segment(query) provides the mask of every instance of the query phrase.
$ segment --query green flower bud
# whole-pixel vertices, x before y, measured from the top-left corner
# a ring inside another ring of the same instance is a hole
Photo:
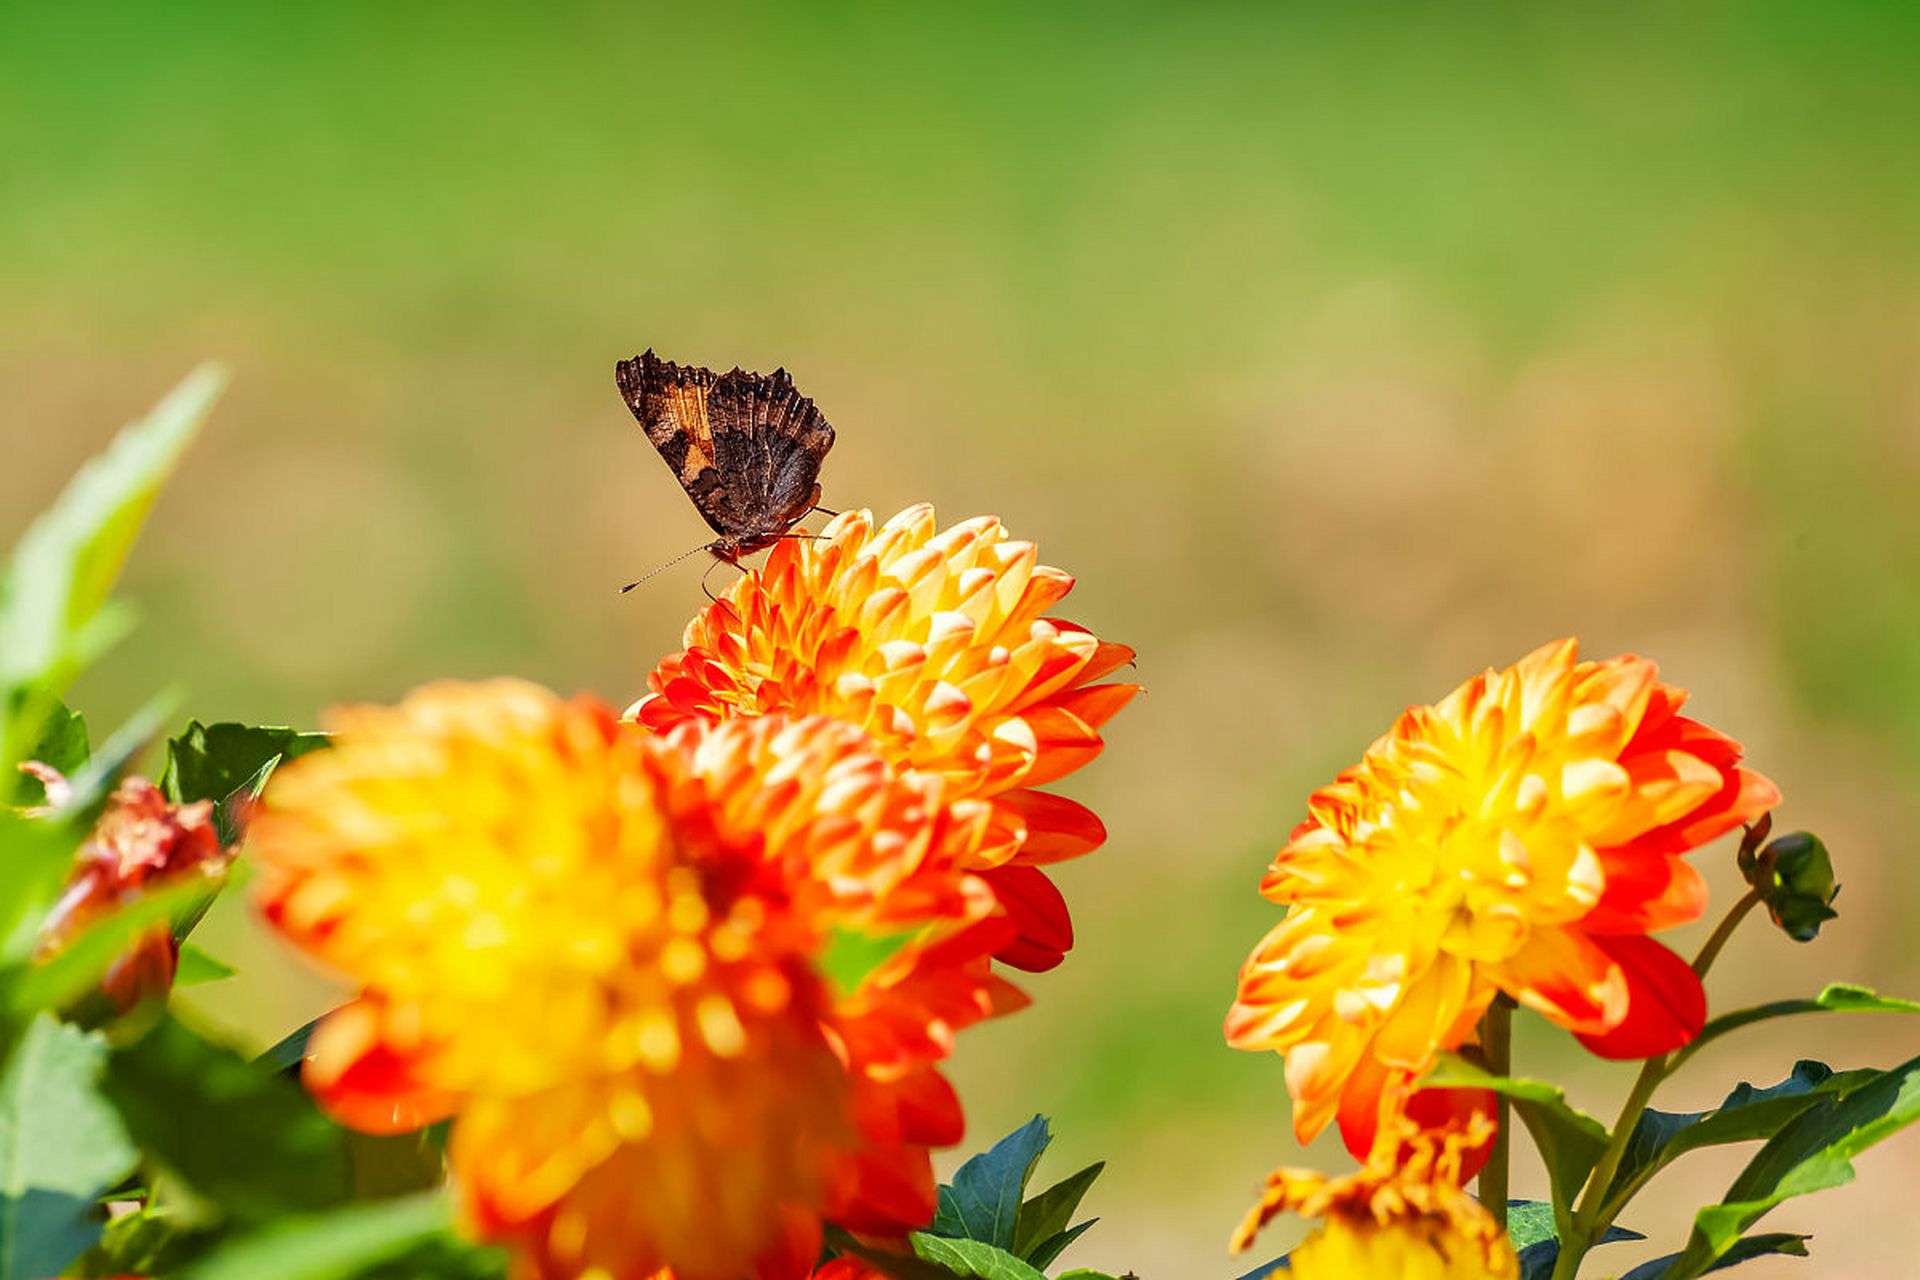
[[[1771,841],[1762,852],[1758,863],[1761,876],[1756,885],[1764,892],[1766,904],[1773,921],[1795,941],[1806,942],[1816,937],[1823,923],[1838,916],[1830,905],[1839,892],[1828,850],[1820,839],[1809,832],[1795,832]]]

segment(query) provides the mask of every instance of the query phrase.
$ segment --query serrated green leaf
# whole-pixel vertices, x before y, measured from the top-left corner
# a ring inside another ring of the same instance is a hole
[[[821,960],[821,969],[837,991],[845,995],[856,991],[869,976],[917,936],[920,930],[881,934],[874,934],[859,930],[835,927],[831,930],[826,951]]]
[[[225,384],[225,374],[209,365],[192,374],[144,419],[121,430],[106,451],[83,466],[50,509],[21,536],[0,591],[0,696],[0,760],[9,768],[40,735],[46,708],[11,696],[11,691],[32,687],[57,696],[83,667],[126,628],[125,615],[108,609],[108,596],[157,494]]]
[[[1726,1269],[1753,1258],[1773,1255],[1810,1256],[1805,1242],[1812,1236],[1788,1233],[1769,1233],[1742,1238],[1707,1269],[1708,1273]],[[1669,1268],[1679,1259],[1680,1254],[1670,1254],[1641,1264],[1623,1276],[1620,1280],[1667,1280]]]
[[[977,1277],[981,1280],[1046,1280],[1042,1272],[1003,1249],[980,1240],[965,1238],[952,1238],[921,1232],[909,1237],[915,1254],[921,1260],[939,1265],[952,1274],[963,1277]]]
[[[1026,1184],[1039,1157],[1051,1140],[1046,1119],[1039,1115],[995,1144],[989,1151],[972,1157],[956,1171],[952,1183],[939,1189],[939,1206],[931,1231],[938,1236],[984,1242],[1004,1251],[1012,1248]]]
[[[1668,1274],[1671,1280],[1691,1280],[1734,1246],[1749,1227],[1772,1208],[1790,1198],[1843,1184],[1854,1177],[1851,1159],[1920,1117],[1920,1057],[1890,1070],[1875,1072],[1841,1095],[1824,1096],[1771,1137],[1730,1186],[1721,1203],[1699,1210],[1687,1245]]]
[[[451,1208],[443,1194],[434,1193],[397,1200],[348,1206],[327,1213],[282,1220],[223,1246],[186,1273],[189,1280],[353,1280],[447,1236],[452,1224]],[[409,1271],[418,1280],[435,1280],[444,1273]]]
[[[1675,1056],[1669,1070],[1674,1070],[1708,1043],[1729,1032],[1753,1023],[1778,1017],[1827,1012],[1883,1012],[1920,1013],[1920,1001],[1881,996],[1868,988],[1854,984],[1836,983],[1828,986],[1815,997],[1776,1001],[1723,1014],[1708,1021],[1698,1036]]]
[[[1852,1072],[1836,1075],[1828,1066],[1813,1060],[1801,1060],[1785,1080],[1764,1089],[1740,1083],[1715,1110],[1693,1113],[1645,1112],[1635,1130],[1608,1196],[1608,1205],[1620,1205],[1660,1169],[1684,1153],[1705,1147],[1767,1138],[1827,1094],[1841,1093],[1863,1082],[1872,1072]]]
[[[1510,1098],[1542,1154],[1557,1203],[1569,1204],[1609,1144],[1608,1129],[1598,1120],[1569,1105],[1561,1088],[1542,1081],[1496,1076],[1455,1055],[1442,1054],[1436,1067],[1420,1081],[1423,1087],[1486,1089]]]
[[[1071,1218],[1088,1190],[1104,1169],[1104,1162],[1096,1162],[1057,1183],[1024,1202],[1018,1212],[1012,1252],[1044,1269],[1058,1253],[1059,1249],[1044,1259],[1036,1258],[1036,1249],[1067,1231]]]
[[[37,761],[64,775],[73,775],[85,766],[91,753],[85,716],[72,711],[57,699],[36,690],[28,692],[25,697],[43,699],[45,705],[37,714],[42,724],[37,740],[22,754],[25,760]],[[40,806],[49,802],[39,781],[25,774],[19,774],[14,785],[11,804]]]
[[[1095,1218],[1086,1220],[1069,1228],[1056,1233],[1036,1245],[1025,1259],[1031,1265],[1043,1271],[1054,1262],[1065,1249],[1099,1221]]]
[[[215,815],[223,845],[236,844],[241,834],[238,807],[229,803],[238,798],[249,800],[258,796],[277,764],[328,746],[328,736],[276,726],[250,726],[226,721],[207,726],[195,721],[167,743],[167,760],[159,785],[176,804],[205,800],[219,805]]]
[[[104,1220],[97,1210],[96,1199],[132,1171],[138,1156],[119,1118],[97,1088],[107,1049],[101,1037],[42,1015],[27,1026],[0,1078],[0,1280],[35,1280],[58,1275],[99,1240]]]
[[[323,1117],[303,1091],[265,1066],[250,1062],[231,1050],[205,1041],[172,1018],[164,1018],[141,1039],[113,1053],[104,1085],[139,1144],[198,1193],[236,1219],[255,1220],[333,1207],[347,1199],[352,1190],[345,1132]]]
[[[215,958],[194,944],[188,943],[181,946],[174,982],[176,988],[222,980],[234,976],[237,971],[234,967]]]
[[[1509,1200],[1508,1205],[1508,1237],[1518,1256],[1522,1280],[1549,1280],[1560,1251],[1559,1225],[1555,1208],[1550,1203],[1528,1200]],[[1616,1226],[1610,1226],[1596,1244],[1604,1244],[1644,1239],[1643,1234]]]

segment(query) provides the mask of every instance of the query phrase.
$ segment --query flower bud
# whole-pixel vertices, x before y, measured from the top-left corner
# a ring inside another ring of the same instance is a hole
[[[1823,923],[1838,916],[1830,905],[1839,891],[1827,847],[1817,836],[1807,832],[1794,832],[1771,841],[1761,853],[1755,885],[1764,895],[1768,910],[1776,925],[1796,941],[1805,942],[1816,938]]]
[[[60,952],[88,927],[151,891],[174,886],[189,877],[206,878],[210,891],[224,874],[231,855],[221,848],[209,802],[172,805],[158,788],[143,778],[129,777],[118,786],[107,809],[80,850],[64,892],[42,925],[36,955],[44,960]],[[138,936],[104,973],[99,991],[116,1011],[124,1013],[148,998],[164,998],[171,988],[177,965],[178,945],[169,923],[162,922]]]

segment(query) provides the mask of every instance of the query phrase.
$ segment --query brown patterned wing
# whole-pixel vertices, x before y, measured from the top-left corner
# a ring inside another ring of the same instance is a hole
[[[735,523],[745,551],[769,544],[806,515],[819,497],[818,474],[835,437],[831,426],[809,398],[801,396],[784,368],[764,376],[736,369],[716,379],[708,404],[716,467],[725,486],[725,516]]]
[[[716,379],[710,370],[662,361],[650,349],[635,358],[616,363],[616,381],[625,402],[696,507],[714,531],[726,537],[738,531],[727,524],[723,502],[725,486],[715,465],[715,449],[708,400]]]

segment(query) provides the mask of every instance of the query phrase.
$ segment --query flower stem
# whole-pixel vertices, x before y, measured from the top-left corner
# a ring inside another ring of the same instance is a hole
[[[1603,1236],[1624,1203],[1609,1203],[1609,1193],[1638,1122],[1658,1086],[1666,1078],[1672,1054],[1646,1059],[1614,1126],[1609,1145],[1590,1176],[1574,1214],[1570,1238],[1563,1240],[1551,1280],[1573,1280],[1591,1242]],[[1751,890],[1730,909],[1691,963],[1696,976],[1703,978],[1738,925],[1762,898],[1757,890]]]
[[[1722,920],[1691,964],[1697,976],[1703,978],[1736,928],[1753,908],[1761,902],[1762,896],[1759,890],[1751,889],[1735,905]]]
[[[1502,1231],[1506,1230],[1508,1209],[1510,1168],[1510,1105],[1505,1095],[1496,1095],[1497,1130],[1489,1156],[1478,1177],[1479,1198]],[[1489,1006],[1480,1026],[1480,1040],[1488,1071],[1497,1076],[1507,1076],[1511,1069],[1511,1021],[1514,1001],[1502,992]]]

